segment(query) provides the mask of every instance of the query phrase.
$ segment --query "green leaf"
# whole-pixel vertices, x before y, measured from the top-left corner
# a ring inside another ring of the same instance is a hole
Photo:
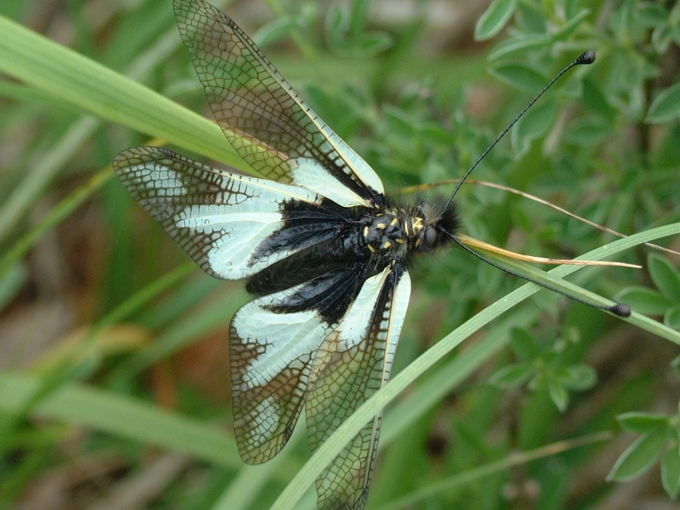
[[[595,146],[601,142],[602,138],[606,136],[610,132],[612,128],[610,124],[604,120],[593,117],[575,122],[568,127],[563,136],[564,140],[571,142],[584,147]]]
[[[490,39],[500,32],[514,13],[516,9],[516,0],[494,0],[489,6],[485,13],[480,17],[476,25],[474,34],[475,40],[481,41]]]
[[[667,25],[662,25],[653,30],[652,35],[652,43],[655,49],[658,53],[662,53],[667,50],[668,46],[674,38],[674,32],[673,28]]]
[[[408,139],[413,138],[415,131],[412,120],[406,116],[404,111],[391,105],[386,105],[384,109],[387,121],[389,122],[390,128],[390,134],[395,134]]]
[[[661,465],[661,473],[662,483],[665,491],[674,501],[680,492],[680,451],[676,446],[668,450],[664,456]]]
[[[288,36],[292,31],[301,26],[301,20],[296,17],[288,16],[274,19],[261,27],[253,37],[258,47],[262,48],[272,44]]]
[[[527,360],[532,360],[536,358],[540,355],[540,350],[534,337],[524,329],[514,328],[511,333],[511,347],[515,353],[520,359]]]
[[[431,140],[438,145],[445,146],[454,146],[456,142],[456,138],[450,132],[439,125],[433,124],[429,124],[417,129],[418,134],[426,138]]]
[[[22,262],[16,262],[10,266],[4,274],[0,273],[0,312],[4,309],[20,291],[21,289],[28,279],[28,272],[24,263]]]
[[[666,415],[657,413],[635,412],[629,412],[617,416],[617,419],[624,430],[638,434],[646,433],[658,427],[669,426],[669,417]]]
[[[664,90],[655,97],[649,109],[645,122],[649,124],[665,123],[671,121],[680,115],[680,82]]]
[[[528,35],[515,37],[496,46],[496,48],[490,52],[488,59],[490,63],[503,58],[507,58],[516,54],[527,54],[531,49],[540,48],[545,48],[551,41],[549,36],[542,34],[532,34]]]
[[[120,124],[235,167],[245,171],[249,168],[225,140],[218,126],[207,119],[114,71],[42,36],[0,15],[0,70],[10,76],[44,91],[63,101],[109,121]]]
[[[389,48],[393,45],[393,40],[389,34],[381,32],[374,32],[376,33],[364,34],[356,41],[356,46],[362,57],[371,57]]]
[[[675,43],[678,44],[680,43],[680,27],[676,26],[669,27],[670,29],[670,36]]]
[[[553,35],[554,41],[563,41],[569,38],[569,37],[590,14],[590,9],[583,9],[571,19],[555,33]]]
[[[676,330],[680,330],[680,305],[677,305],[668,309],[664,315],[664,324],[671,328]]]
[[[558,371],[557,375],[561,384],[565,386],[566,389],[577,391],[583,391],[589,389],[595,385],[597,381],[597,375],[594,369],[590,365],[584,364],[575,364]]]
[[[668,22],[668,12],[660,5],[653,2],[643,2],[637,6],[637,13],[636,15],[639,23],[649,28],[654,28],[659,26]]]
[[[35,415],[87,427],[142,443],[186,453],[198,459],[231,468],[238,468],[241,464],[232,436],[215,425],[188,418],[179,413],[166,410],[138,399],[79,383],[68,383],[60,387],[39,401],[32,411]],[[0,410],[5,414],[20,412],[31,398],[39,391],[43,382],[39,377],[7,371],[0,371],[0,386],[4,390],[0,395]]]
[[[680,304],[680,272],[671,264],[667,260],[656,254],[651,254],[648,258],[648,266],[651,278],[655,285],[664,296],[676,304]]]
[[[680,379],[680,356],[675,357],[671,362],[671,366],[675,374],[676,378]],[[680,400],[678,403],[678,416],[680,416]]]
[[[569,399],[569,393],[565,387],[561,383],[557,377],[549,377],[547,381],[548,387],[548,391],[551,399],[556,406],[561,412],[565,411],[568,405]]]
[[[344,41],[344,34],[347,32],[349,24],[349,14],[343,6],[335,5],[329,9],[325,21],[325,28],[327,41],[330,48],[335,51],[341,52],[346,49],[346,45]]]
[[[666,427],[658,427],[641,436],[630,445],[617,460],[609,474],[607,476],[607,480],[620,482],[632,480],[645,472],[655,463],[665,446],[668,434]]]
[[[516,124],[511,134],[511,138],[513,146],[517,152],[521,154],[528,150],[531,141],[542,136],[552,128],[558,111],[558,103],[554,100],[547,100],[540,103],[535,104]]]
[[[526,92],[535,93],[545,85],[546,81],[545,77],[540,73],[534,69],[528,66],[520,64],[507,64],[503,65],[497,65],[490,68],[488,72],[500,80]]]
[[[522,362],[509,365],[501,368],[490,377],[489,382],[494,385],[505,388],[513,388],[518,387],[526,383],[534,374],[534,368],[532,363],[526,362]]]
[[[632,286],[624,289],[617,294],[615,298],[617,302],[624,302],[630,305],[635,312],[650,315],[664,315],[673,304],[670,300],[656,291],[646,287]]]

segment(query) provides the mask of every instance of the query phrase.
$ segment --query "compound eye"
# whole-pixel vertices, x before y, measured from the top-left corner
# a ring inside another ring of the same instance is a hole
[[[439,234],[435,227],[430,226],[425,229],[423,240],[423,248],[426,252],[432,250],[435,246],[438,240]]]

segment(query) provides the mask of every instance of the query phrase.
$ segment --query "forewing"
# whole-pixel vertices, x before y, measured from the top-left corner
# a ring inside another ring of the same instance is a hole
[[[253,42],[231,19],[217,9],[201,0],[174,0],[174,8],[180,33],[189,53],[214,115],[232,146],[247,163],[262,175],[280,182],[297,184],[312,190],[346,207],[358,205],[370,206],[381,200],[384,189],[378,176],[364,161],[323,122],[295,92]]]
[[[409,300],[411,283],[408,273],[403,269],[387,267],[383,272],[368,279],[342,321],[320,346],[311,376],[312,381],[306,407],[307,424],[311,447],[315,450],[364,402],[387,383],[400,332]],[[345,447],[316,481],[319,509],[362,509],[365,504],[371,480],[378,444],[382,413],[378,413]]]
[[[162,148],[150,147],[136,147],[120,153],[113,162],[114,170],[129,192],[142,206],[171,236],[204,271],[213,276],[225,279],[240,279],[251,275],[286,257],[333,235],[333,226],[321,221],[305,228],[313,231],[304,236],[294,234],[296,209],[306,218],[311,214],[309,208],[323,214],[323,197],[299,187],[251,177],[212,168]],[[268,249],[268,241],[275,238],[279,241],[276,250]]]
[[[242,307],[233,318],[230,331],[230,352],[235,434],[239,451],[244,461],[254,464],[264,462],[276,455],[289,439],[306,399],[311,372],[319,347],[338,324],[328,320],[329,312],[347,302],[345,296],[356,292],[358,275],[352,270],[336,270],[303,284],[256,299]]]

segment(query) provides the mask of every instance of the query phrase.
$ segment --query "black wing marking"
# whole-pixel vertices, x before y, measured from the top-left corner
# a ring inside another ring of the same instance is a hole
[[[335,236],[344,220],[333,209],[326,206],[327,200],[304,188],[251,177],[212,168],[165,149],[153,147],[137,147],[121,152],[113,162],[114,169],[129,192],[205,272],[221,279],[238,279],[250,276],[298,252]]]
[[[410,277],[404,269],[387,267],[383,272],[367,280],[357,298],[341,322],[322,344],[315,360],[306,412],[308,432],[312,449],[316,449],[364,402],[387,383],[410,295]],[[343,509],[361,510],[366,503],[377,451],[382,412],[368,422],[317,479],[318,504],[320,510]]]
[[[356,408],[387,382],[410,295],[410,279],[406,270],[389,267],[369,278],[353,270],[334,271],[304,284],[256,299],[239,310],[232,321],[230,347],[234,408],[234,429],[240,453],[246,462],[254,464],[267,461],[277,454],[289,439],[304,404],[306,408],[308,432],[312,449],[318,448]],[[361,509],[365,504],[377,449],[381,418],[378,413],[342,451],[316,481],[320,509],[342,508]],[[338,322],[330,323],[324,318],[328,309],[343,305],[347,309]],[[293,304],[300,302],[307,298],[307,307],[295,309]],[[356,299],[345,300],[347,293]]]
[[[307,396],[313,364],[320,346],[338,324],[327,320],[330,313],[338,313],[338,308],[347,308],[351,302],[346,296],[356,296],[364,276],[348,268],[330,271],[314,279],[291,288],[258,298],[243,306],[232,319],[230,331],[230,351],[235,434],[240,454],[246,462],[254,464],[264,462],[276,455],[289,439]]]

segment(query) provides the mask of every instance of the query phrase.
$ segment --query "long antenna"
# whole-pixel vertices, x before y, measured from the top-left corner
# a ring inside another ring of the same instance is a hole
[[[448,208],[455,197],[461,186],[476,167],[505,135],[534,104],[560,77],[572,68],[579,65],[589,65],[595,62],[596,56],[595,51],[589,50],[580,55],[577,59],[568,65],[563,69],[537,94],[517,116],[496,138],[482,154],[477,159],[460,180],[454,190],[452,194],[448,200],[444,209]]]
[[[585,52],[559,72],[526,106],[516,117],[496,138],[489,146],[477,159],[460,180],[449,198],[444,210],[450,206],[460,188],[472,172],[486,156],[517,122],[554,83],[564,74],[572,68],[578,65],[588,65],[593,63],[596,58],[595,52],[591,50]],[[441,231],[463,249],[486,263],[507,273],[531,282],[576,301],[614,314],[620,317],[629,317],[631,313],[631,307],[624,303],[618,303],[614,305],[603,305],[585,300],[567,293],[553,286],[538,282],[509,269],[500,266],[464,244],[454,235],[443,229]]]

